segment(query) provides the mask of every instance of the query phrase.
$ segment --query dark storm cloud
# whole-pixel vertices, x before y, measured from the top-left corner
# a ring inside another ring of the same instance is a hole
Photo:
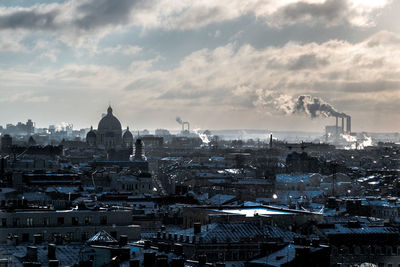
[[[5,8],[0,5],[0,29],[18,29],[49,30],[68,29],[79,33],[83,33],[105,27],[122,25],[127,26],[134,25],[145,28],[157,28],[178,30],[196,29],[210,24],[233,20],[246,15],[265,18],[267,24],[279,26],[302,22],[306,22],[314,24],[319,23],[325,26],[338,25],[370,26],[369,22],[374,12],[386,5],[386,0],[381,6],[364,3],[355,4],[351,1],[341,0],[327,0],[321,3],[314,3],[298,0],[288,4],[277,1],[251,0],[245,6],[241,0],[219,1],[189,1],[147,0],[71,0],[61,3],[39,4],[28,7],[11,7]]]
[[[54,9],[48,11],[42,12],[35,10],[26,10],[16,11],[12,13],[0,16],[0,29],[31,29],[54,30],[60,27],[55,21],[56,17],[60,14],[60,10]]]
[[[134,8],[141,9],[145,8],[145,2],[141,0],[120,0],[116,1],[102,0],[98,0],[94,1],[90,1],[82,4],[75,9],[82,17],[78,19],[73,22],[77,28],[88,30],[96,29],[96,28],[109,25],[118,25],[128,23],[130,18],[131,13]],[[148,1],[149,3],[153,1]]]
[[[71,1],[63,4],[39,5],[28,8],[24,8],[6,9],[6,12],[0,13],[0,29],[16,29],[39,30],[53,30],[68,29],[82,31],[89,31],[104,27],[111,25],[117,26],[129,23],[132,11],[135,10],[144,10],[154,1],[130,0],[121,0],[115,1],[103,0],[89,1]]]
[[[347,2],[346,0],[328,0],[322,3],[313,3],[299,2],[287,5],[283,7],[274,14],[273,18],[280,24],[284,22],[287,23],[293,23],[302,22],[310,20],[314,23],[321,22],[328,24],[335,24],[341,20],[345,20],[349,12]]]

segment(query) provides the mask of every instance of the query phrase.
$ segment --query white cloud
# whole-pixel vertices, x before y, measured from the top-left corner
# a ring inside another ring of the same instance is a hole
[[[32,92],[20,92],[22,93],[17,93],[7,96],[0,98],[0,103],[41,103],[48,102],[49,100],[49,96],[37,95]]]
[[[178,0],[154,0],[150,1],[140,0],[122,0],[118,1],[104,0],[70,0],[63,3],[39,4],[28,7],[0,7],[0,30],[5,31],[33,32],[50,33],[72,46],[82,46],[91,47],[100,38],[112,31],[120,31],[135,25],[144,29],[160,28],[171,30],[181,30],[196,29],[211,24],[235,19],[247,15],[252,15],[272,26],[282,26],[301,22],[315,24],[322,24],[328,27],[333,25],[344,24],[360,27],[369,27],[374,25],[375,18],[381,9],[389,4],[390,0],[371,1],[349,0],[292,0],[276,1],[254,0],[245,1],[239,0]]]
[[[399,36],[392,33],[382,31],[358,43],[334,40],[319,44],[315,43],[304,44],[291,42],[282,47],[269,47],[262,49],[257,49],[249,45],[238,46],[230,44],[212,49],[201,49],[185,57],[177,66],[167,70],[156,70],[152,67],[158,64],[159,56],[151,60],[134,61],[127,71],[105,66],[70,64],[58,70],[48,69],[36,73],[20,70],[0,70],[0,90],[16,89],[32,92],[32,88],[41,88],[36,94],[40,96],[52,95],[67,96],[82,102],[97,104],[112,99],[120,104],[121,116],[128,116],[133,113],[160,112],[164,114],[173,113],[173,118],[178,110],[192,110],[212,111],[224,116],[240,109],[244,117],[258,110],[261,117],[275,112],[274,107],[278,104],[284,108],[291,98],[299,95],[308,94],[320,97],[335,105],[338,110],[348,113],[375,113],[385,117],[400,102],[400,53],[398,49],[400,42]],[[371,110],[371,105],[379,105],[381,110]],[[22,98],[8,97],[8,101]],[[61,101],[54,97],[50,97],[54,101]]]

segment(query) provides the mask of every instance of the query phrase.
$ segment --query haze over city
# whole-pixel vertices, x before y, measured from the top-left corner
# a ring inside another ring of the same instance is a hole
[[[286,267],[400,267],[400,23],[400,0],[25,0],[0,0],[0,267]]]
[[[249,1],[234,0],[224,1],[131,1],[79,0],[63,1],[6,1],[0,3],[0,100],[2,113],[0,124],[14,123],[32,118],[40,128],[63,122],[73,123],[75,128],[87,128],[95,124],[110,102],[125,127],[154,129],[158,127],[176,129],[180,127],[175,120],[176,116],[181,116],[195,127],[206,129],[257,129],[323,131],[325,125],[334,123],[334,118],[327,118],[322,114],[312,117],[310,113],[293,111],[294,105],[300,96],[309,96],[331,104],[337,111],[351,115],[354,131],[398,132],[400,128],[399,102],[400,70],[400,28],[396,17],[400,10],[400,1],[325,0]]]

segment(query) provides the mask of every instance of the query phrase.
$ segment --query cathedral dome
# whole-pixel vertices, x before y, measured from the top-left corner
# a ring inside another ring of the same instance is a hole
[[[86,138],[86,139],[91,138],[97,139],[96,138],[96,134],[94,130],[93,131],[93,127],[91,127],[91,130],[87,133]]]
[[[120,121],[112,114],[112,109],[110,105],[109,108],[107,110],[107,115],[103,117],[100,121],[98,125],[98,130],[101,131],[116,131],[114,130],[122,131],[122,129]]]
[[[128,129],[124,132],[123,136],[123,140],[130,141],[133,143],[133,136],[131,132],[129,131],[129,127],[126,128]]]
[[[131,132],[129,131],[129,127],[127,127],[127,128],[123,135],[122,139],[123,145],[127,148],[132,148],[133,144],[133,136]]]
[[[93,131],[93,127],[92,126],[90,130],[87,134],[86,137],[86,141],[89,146],[95,146],[96,144],[97,136],[94,130]]]

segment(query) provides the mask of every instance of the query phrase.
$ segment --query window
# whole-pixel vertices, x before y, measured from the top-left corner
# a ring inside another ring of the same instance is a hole
[[[77,217],[72,217],[72,225],[78,225],[79,223],[79,218]]]
[[[48,226],[50,223],[49,222],[49,218],[48,217],[44,217],[43,220],[43,224],[44,226]]]
[[[111,231],[110,234],[113,238],[117,238],[117,232],[115,231]]]
[[[13,227],[18,227],[20,223],[20,219],[18,218],[13,218]]]
[[[58,217],[57,220],[58,225],[63,225],[64,223],[64,217]]]
[[[89,239],[89,235],[88,232],[82,232],[81,237],[82,241],[87,241]]]
[[[66,240],[70,242],[74,240],[74,233],[72,232],[67,232],[65,236]]]
[[[2,218],[2,227],[6,227],[7,225],[7,219],[6,218]]]
[[[91,224],[92,220],[92,217],[90,216],[85,216],[85,222],[84,220],[85,224],[86,225],[87,225]]]
[[[22,236],[22,242],[29,242],[29,233],[23,233]]]
[[[26,221],[26,225],[29,227],[33,226],[33,218],[27,218]]]
[[[100,224],[102,225],[106,225],[107,223],[107,216],[101,216],[100,219]]]

